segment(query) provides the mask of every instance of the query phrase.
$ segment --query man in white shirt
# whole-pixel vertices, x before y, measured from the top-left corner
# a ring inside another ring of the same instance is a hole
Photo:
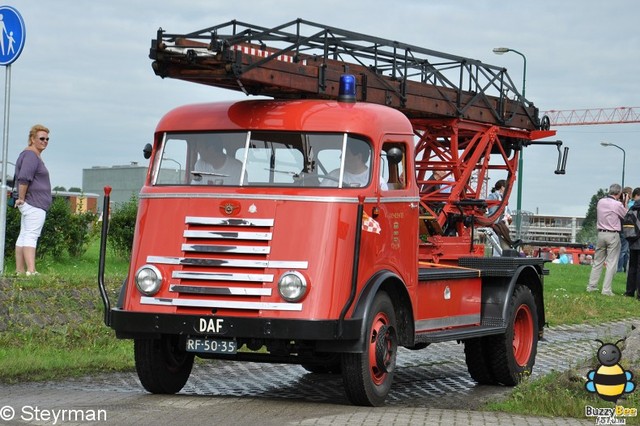
[[[193,171],[198,172],[203,172],[201,176],[197,176],[192,180],[191,184],[214,185],[239,185],[242,169],[242,163],[238,160],[227,155],[223,151],[223,147],[218,143],[200,141],[198,145],[199,158],[194,165]]]
[[[368,185],[370,177],[370,171],[367,165],[370,155],[370,148],[365,142],[359,141],[349,141],[345,151],[343,181],[343,187],[364,187]],[[339,182],[340,172],[339,168],[330,172],[322,181],[321,186],[337,187]],[[386,183],[384,183],[384,189],[386,189]]]

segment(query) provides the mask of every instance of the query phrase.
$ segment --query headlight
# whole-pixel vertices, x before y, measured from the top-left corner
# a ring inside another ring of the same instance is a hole
[[[278,282],[278,290],[282,298],[290,302],[296,302],[303,298],[307,291],[307,283],[305,277],[297,271],[288,271],[281,276]]]
[[[150,265],[145,265],[138,269],[135,275],[136,288],[143,294],[147,296],[152,296],[158,292],[162,283],[162,275],[157,267]]]

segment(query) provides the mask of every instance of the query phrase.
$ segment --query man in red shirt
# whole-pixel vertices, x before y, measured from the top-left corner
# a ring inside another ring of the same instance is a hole
[[[606,271],[603,283],[602,294],[610,296],[615,295],[612,291],[612,281],[617,269],[618,260],[621,246],[620,240],[621,222],[627,211],[626,207],[627,203],[626,197],[622,196],[622,187],[618,184],[612,184],[609,189],[608,195],[599,200],[596,207],[598,236],[587,291],[592,292],[598,290],[598,284],[603,267],[606,261]]]

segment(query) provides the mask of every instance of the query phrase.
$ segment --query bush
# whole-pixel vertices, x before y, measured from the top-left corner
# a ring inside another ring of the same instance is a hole
[[[97,217],[95,213],[89,212],[78,214],[72,213],[69,203],[62,197],[54,197],[52,204],[47,214],[41,235],[38,241],[37,254],[39,258],[50,256],[56,259],[61,259],[68,255],[74,258],[78,258],[84,254],[91,240],[95,235],[95,225]],[[7,214],[5,244],[7,256],[15,255],[13,248],[19,235],[21,215],[18,209],[8,208]]]
[[[129,201],[118,206],[110,216],[108,235],[108,244],[116,255],[124,259],[128,259],[131,255],[138,207],[138,198],[133,194]]]
[[[68,203],[62,197],[54,197],[53,201],[47,213],[46,218],[42,232],[38,242],[37,254],[39,258],[49,255],[56,259],[61,259],[66,251],[65,243],[66,241],[65,234],[68,229],[70,221],[71,213]]]
[[[72,257],[79,258],[86,252],[88,247],[91,242],[98,234],[97,220],[98,218],[97,214],[92,212],[87,212],[82,214],[72,214],[70,218],[70,226],[66,236],[68,253]]]

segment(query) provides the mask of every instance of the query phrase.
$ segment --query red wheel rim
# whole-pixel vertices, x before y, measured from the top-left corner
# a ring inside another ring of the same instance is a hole
[[[371,332],[369,342],[369,347],[368,354],[371,378],[376,385],[380,385],[385,381],[387,374],[385,371],[379,368],[376,359],[376,342],[381,329],[385,326],[389,324],[389,318],[385,313],[381,312],[376,315],[372,324]],[[383,356],[385,363],[389,361],[393,355],[393,342],[389,339],[385,338],[385,352]]]
[[[515,316],[514,322],[513,351],[516,363],[521,366],[526,366],[530,358],[534,339],[533,332],[534,329],[532,313],[527,305],[521,305],[518,309]]]

